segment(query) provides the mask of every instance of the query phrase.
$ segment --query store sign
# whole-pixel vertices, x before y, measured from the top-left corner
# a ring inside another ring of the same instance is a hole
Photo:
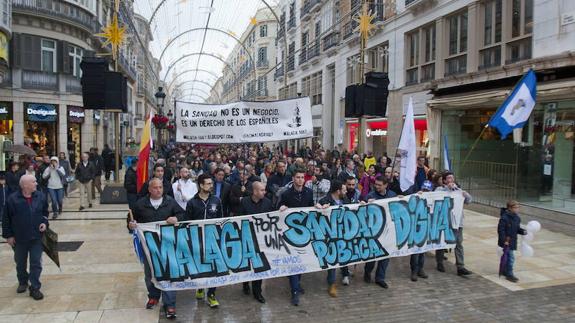
[[[74,106],[68,106],[68,122],[73,123],[83,123],[85,118],[85,112],[83,108]]]
[[[11,102],[0,102],[0,120],[12,120],[13,118],[12,110],[13,111]]]
[[[28,121],[41,122],[56,122],[58,114],[57,116],[56,106],[51,104],[41,104],[31,103],[27,105],[26,112]]]
[[[2,32],[0,32],[0,59],[6,61],[4,62],[8,62],[8,51],[9,53],[8,37]]]
[[[386,136],[387,134],[387,130],[379,129],[367,129],[366,132],[366,137],[377,136]]]

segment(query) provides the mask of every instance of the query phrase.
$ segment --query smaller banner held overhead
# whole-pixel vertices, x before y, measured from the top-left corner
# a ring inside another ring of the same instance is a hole
[[[264,142],[308,138],[313,136],[313,130],[311,112],[311,106],[309,97],[288,100],[261,102],[238,102],[221,105],[211,105],[182,102],[176,102],[176,138],[178,142],[199,143],[205,144],[212,143],[243,143]]]

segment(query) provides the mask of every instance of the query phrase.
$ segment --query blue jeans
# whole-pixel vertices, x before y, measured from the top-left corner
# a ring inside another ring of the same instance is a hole
[[[328,270],[327,281],[329,285],[330,285],[335,283],[336,279],[336,269],[330,269]],[[348,267],[346,266],[340,268],[341,270],[342,277],[348,277],[350,276]]]
[[[377,267],[375,277],[375,281],[377,282],[381,282],[385,281],[386,271],[387,268],[389,264],[390,259],[388,258],[378,261],[377,262]],[[365,270],[364,274],[365,276],[369,276],[375,265],[375,261],[373,261],[365,264]]]
[[[63,188],[59,189],[52,189],[48,188],[48,192],[50,196],[52,203],[52,209],[53,213],[62,212],[62,207],[64,195],[64,190]]]
[[[151,276],[152,276],[150,268],[147,261],[144,261],[145,281],[148,292],[148,298],[159,300],[161,296],[164,306],[171,307],[175,307],[176,303],[176,291],[162,291],[155,287],[151,280]]]
[[[425,253],[422,253],[418,254],[412,254],[410,257],[410,267],[412,272],[418,273],[423,269],[424,265],[425,257]]]
[[[301,281],[301,274],[296,275],[288,276],[289,281],[292,294],[301,290],[300,279]]]
[[[20,285],[26,285],[30,282],[31,289],[41,289],[41,284],[39,280],[42,270],[41,255],[42,257],[43,247],[41,239],[38,239],[26,241],[17,239],[14,249],[14,259],[16,263],[17,277]],[[29,264],[30,272],[27,271],[28,259],[29,255]]]
[[[509,255],[507,263],[506,271],[505,273],[507,277],[509,277],[514,276],[513,271],[514,262],[515,262],[514,250],[509,250]]]

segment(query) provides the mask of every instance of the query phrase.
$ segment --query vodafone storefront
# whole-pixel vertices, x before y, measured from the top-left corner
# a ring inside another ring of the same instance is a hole
[[[382,156],[387,150],[388,145],[395,146],[399,143],[388,143],[388,122],[387,118],[376,118],[367,120],[367,128],[364,134],[362,134],[366,139],[367,149],[372,151],[375,157]],[[427,120],[424,114],[423,116],[415,116],[415,122],[416,138],[418,146],[418,154],[426,154],[428,138],[427,133]],[[356,149],[359,141],[359,126],[358,119],[350,119],[346,121],[347,125],[347,139],[345,147],[348,151],[352,151]]]

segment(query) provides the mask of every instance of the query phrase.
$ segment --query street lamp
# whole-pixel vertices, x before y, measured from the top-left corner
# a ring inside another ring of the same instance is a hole
[[[176,132],[175,131],[175,120],[173,119],[174,115],[170,109],[167,114],[168,120],[168,141],[169,143],[172,139],[172,133]]]
[[[158,110],[158,114],[160,117],[164,115],[162,109],[164,105],[164,102],[166,95],[163,91],[163,87],[158,87],[158,92],[156,92],[155,96]],[[158,127],[158,141],[161,145],[162,143],[162,129]]]

